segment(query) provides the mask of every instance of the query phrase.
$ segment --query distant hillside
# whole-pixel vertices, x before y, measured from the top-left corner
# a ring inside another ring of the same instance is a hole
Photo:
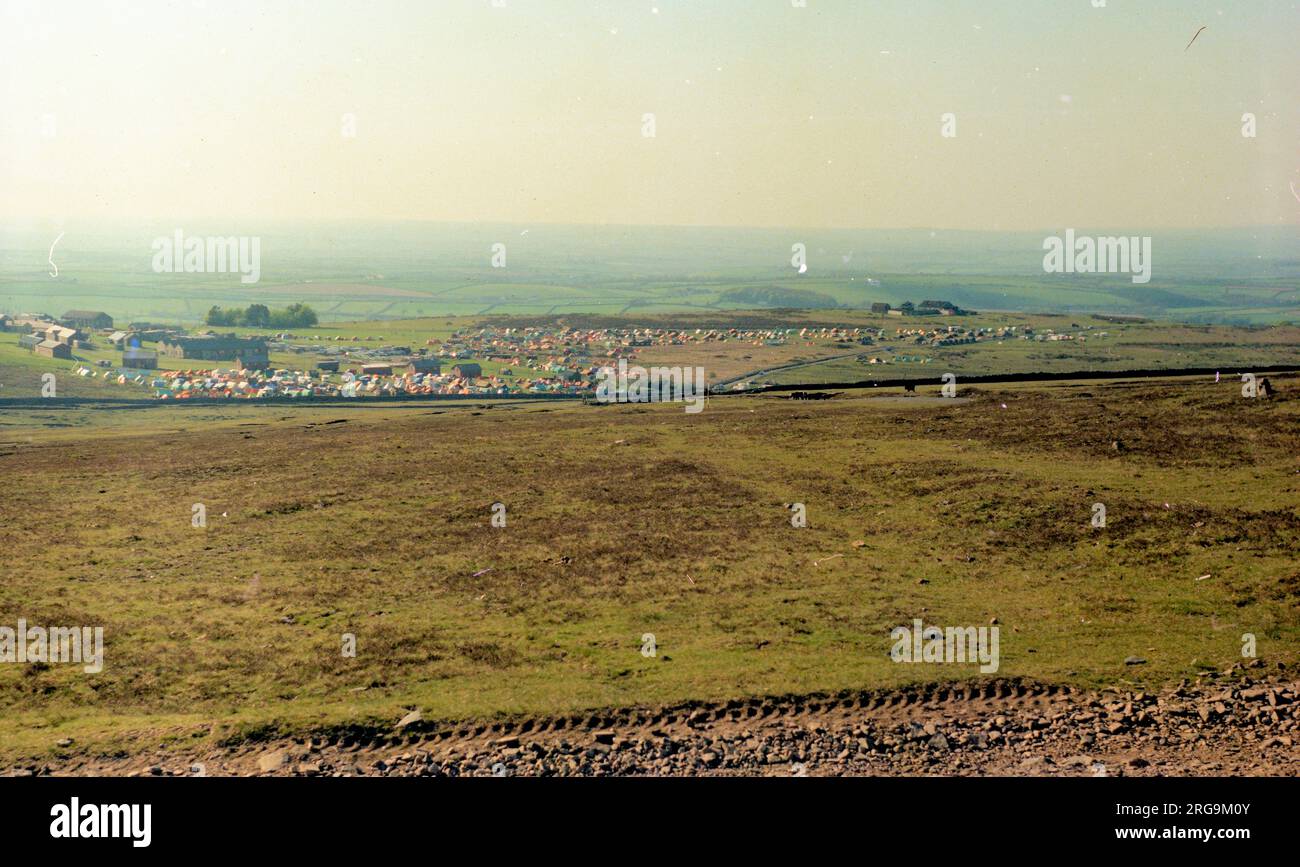
[[[1081,234],[1153,234],[1152,282],[1136,285],[1128,274],[1045,273],[1043,239],[1061,227],[1018,233],[848,229],[802,230],[657,227],[343,222],[239,224],[217,221],[111,223],[0,220],[0,312],[60,314],[69,309],[103,310],[118,320],[198,324],[211,307],[310,305],[322,323],[446,316],[626,315],[725,309],[869,309],[871,304],[942,297],[968,309],[1139,315],[1180,321],[1241,324],[1300,321],[1300,229],[1294,226],[1206,231],[1096,229],[1076,228]],[[237,273],[154,272],[152,242],[183,227],[188,237],[242,235],[260,238],[260,281],[246,285]],[[807,271],[798,275],[791,264],[795,243],[806,247]],[[492,251],[498,242],[509,247],[504,267],[493,267]],[[57,237],[57,277],[49,263],[50,246]]]

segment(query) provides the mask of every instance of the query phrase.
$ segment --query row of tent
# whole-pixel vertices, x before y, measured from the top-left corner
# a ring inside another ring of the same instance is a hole
[[[75,371],[78,375],[91,378],[100,377],[118,384],[139,386],[151,389],[157,399],[183,400],[195,398],[248,399],[271,397],[332,397],[355,398],[401,394],[432,395],[437,394],[463,395],[486,394],[503,395],[516,393],[499,381],[484,385],[430,373],[392,376],[343,374],[341,384],[323,381],[298,371],[216,370],[150,371],[118,369],[98,371],[82,366]],[[577,391],[572,384],[526,381],[520,384],[529,392]]]

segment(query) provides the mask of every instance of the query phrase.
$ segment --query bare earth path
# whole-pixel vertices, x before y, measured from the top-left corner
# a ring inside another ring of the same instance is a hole
[[[1256,663],[1157,694],[1109,690],[1094,694],[1009,680],[924,689],[756,699],[720,704],[451,726],[410,719],[390,735],[343,734],[306,740],[248,745],[196,755],[161,754],[117,759],[75,757],[62,764],[9,768],[8,774],[103,775],[509,776],[696,775],[751,776],[889,775],[1239,776],[1300,774],[1300,682]]]

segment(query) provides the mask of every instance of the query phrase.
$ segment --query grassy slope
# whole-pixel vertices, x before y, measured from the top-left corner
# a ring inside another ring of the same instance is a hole
[[[74,666],[0,666],[0,703],[7,720],[0,755],[43,753],[64,735],[97,749],[172,738],[213,737],[369,721],[391,724],[409,707],[434,717],[536,712],[969,677],[970,666],[900,666],[889,661],[889,629],[918,617],[943,625],[1002,624],[1002,674],[1078,683],[1163,682],[1239,659],[1241,633],[1256,633],[1261,657],[1294,660],[1300,637],[1296,455],[1300,380],[1278,378],[1291,400],[1245,402],[1234,383],[1166,382],[984,390],[960,405],[858,399],[811,407],[768,398],[717,399],[697,417],[676,407],[315,410],[233,408],[227,413],[163,407],[117,415],[78,413],[83,429],[47,431],[28,413],[5,438],[0,534],[7,564],[0,592],[0,621],[106,627],[106,671],[90,677]],[[805,502],[811,526],[794,530],[783,503]],[[509,527],[488,526],[493,501],[508,504]],[[190,528],[191,503],[207,504],[209,528]],[[1091,504],[1107,504],[1110,527],[1090,528]],[[357,634],[358,658],[339,654],[343,632]],[[659,640],[657,659],[639,653],[646,631]],[[1130,654],[1150,662],[1126,668]]]

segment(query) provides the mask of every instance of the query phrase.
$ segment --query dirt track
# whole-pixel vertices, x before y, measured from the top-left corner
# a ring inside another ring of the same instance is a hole
[[[11,768],[9,774],[102,775],[508,776],[701,775],[735,776],[916,775],[1209,776],[1300,775],[1300,682],[1256,663],[1157,694],[1108,690],[1089,694],[1061,688],[1004,681],[920,690],[756,699],[726,703],[447,727],[412,718],[389,735],[344,734],[299,741],[250,745],[198,755],[158,755],[119,759],[73,758],[60,764]]]

